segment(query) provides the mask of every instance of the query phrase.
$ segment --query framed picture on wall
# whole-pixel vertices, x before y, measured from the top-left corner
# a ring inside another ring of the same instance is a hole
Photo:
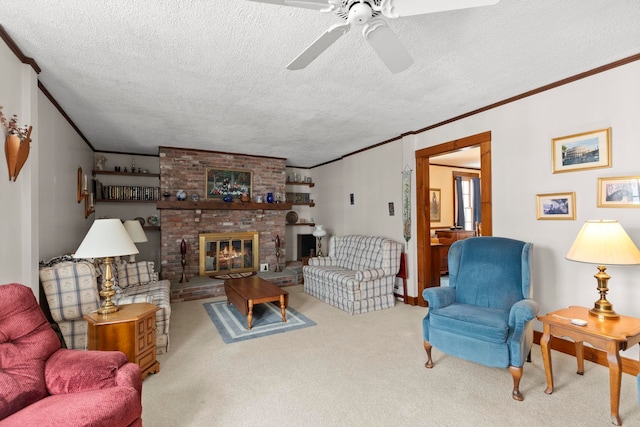
[[[205,184],[205,199],[221,199],[227,196],[234,198],[240,198],[244,192],[250,197],[252,196],[252,172],[245,170],[230,170],[210,168],[206,169]]]
[[[570,192],[568,193],[560,193],[538,194],[536,195],[537,201],[537,220],[576,220],[575,203],[575,192]]]
[[[627,176],[625,177],[620,177],[598,178],[598,198],[597,207],[603,207],[632,208],[640,208],[640,176]]]
[[[553,173],[558,173],[589,169],[611,167],[611,128],[606,128],[552,139]]]
[[[606,168],[611,167],[611,128],[606,128],[556,138],[552,139],[553,165],[553,173],[570,172],[587,169]]]
[[[441,189],[430,188],[429,192],[430,196],[430,222],[441,222]]]

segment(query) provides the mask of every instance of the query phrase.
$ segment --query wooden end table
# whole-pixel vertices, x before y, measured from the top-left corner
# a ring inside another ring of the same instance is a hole
[[[574,341],[578,368],[577,374],[584,375],[584,353],[583,342],[587,342],[596,348],[606,351],[610,374],[610,402],[611,422],[615,425],[623,425],[619,416],[619,410],[621,379],[621,359],[619,351],[627,349],[640,342],[640,319],[625,316],[615,319],[600,319],[589,314],[589,308],[572,306],[548,314],[544,316],[538,316],[538,320],[543,323],[543,334],[540,342],[545,369],[547,383],[546,394],[552,394],[554,385],[550,349],[550,342],[553,337],[568,337]],[[570,320],[576,318],[588,321],[586,326],[573,325]]]
[[[227,298],[227,304],[232,303],[240,313],[247,317],[247,329],[252,329],[253,307],[256,304],[272,302],[279,302],[282,316],[282,321],[286,323],[286,308],[288,305],[288,292],[266,280],[265,280],[256,275],[245,278],[226,279],[224,283],[224,287]]]
[[[94,312],[88,314],[83,317],[88,323],[88,350],[122,351],[128,358],[128,360],[140,366],[143,380],[150,373],[157,373],[160,369],[160,363],[156,360],[155,313],[161,308],[149,303],[135,303],[118,306],[118,311],[104,315]]]

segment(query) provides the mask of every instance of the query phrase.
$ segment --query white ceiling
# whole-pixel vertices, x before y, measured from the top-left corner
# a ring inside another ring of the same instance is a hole
[[[640,0],[503,0],[493,6],[386,20],[416,61],[407,71],[391,75],[355,27],[305,69],[291,72],[284,67],[328,27],[341,21],[337,16],[306,9],[237,0],[62,0],[58,1],[0,0],[0,23],[26,56],[34,58],[42,70],[38,78],[97,150],[157,154],[160,145],[284,157],[289,165],[310,167],[445,120],[640,52]]]

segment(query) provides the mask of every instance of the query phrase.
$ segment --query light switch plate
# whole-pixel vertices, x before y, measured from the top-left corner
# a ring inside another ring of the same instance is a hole
[[[267,263],[261,263],[260,266],[260,271],[269,271],[269,264]]]

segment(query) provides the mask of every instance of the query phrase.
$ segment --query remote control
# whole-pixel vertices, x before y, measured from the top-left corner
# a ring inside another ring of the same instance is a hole
[[[580,326],[586,326],[588,322],[585,320],[576,318],[572,318],[574,319],[571,319],[571,323]]]

